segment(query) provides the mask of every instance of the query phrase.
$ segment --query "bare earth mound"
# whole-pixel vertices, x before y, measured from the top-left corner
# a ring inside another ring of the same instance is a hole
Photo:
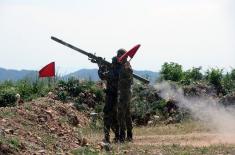
[[[88,121],[87,117],[83,114],[79,112],[70,104],[64,104],[58,101],[53,100],[48,98],[41,98],[30,102],[24,103],[23,105],[16,107],[10,107],[0,108],[0,154],[58,154],[67,152],[72,149],[79,148],[82,144],[82,136],[79,131],[81,127],[85,126]]]

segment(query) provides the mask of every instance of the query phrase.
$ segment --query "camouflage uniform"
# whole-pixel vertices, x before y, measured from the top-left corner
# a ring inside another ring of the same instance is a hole
[[[119,74],[118,67],[120,65],[118,65],[116,57],[114,58],[113,59],[111,69],[106,66],[99,66],[99,70],[98,73],[101,80],[106,80],[107,83],[105,93],[106,91],[105,105],[103,110],[104,114],[103,120],[104,122],[104,141],[110,143],[110,128],[114,131],[115,135],[115,140],[117,140],[119,136],[119,130],[117,118],[117,110],[118,88],[118,72]]]
[[[119,138],[120,142],[124,142],[126,135],[125,131],[127,130],[127,140],[131,141],[132,139],[132,123],[130,109],[131,91],[131,86],[133,82],[133,74],[132,76],[133,71],[131,67],[130,63],[125,60],[123,60],[119,74],[118,89],[118,113],[119,131]]]

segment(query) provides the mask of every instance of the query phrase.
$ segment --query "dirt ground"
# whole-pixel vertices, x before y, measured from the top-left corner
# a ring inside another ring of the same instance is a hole
[[[176,144],[182,146],[188,146],[203,147],[215,145],[235,145],[235,133],[233,136],[232,134],[228,135],[212,133],[189,133],[191,134],[173,135],[164,135],[138,136],[138,134],[135,138],[134,143],[136,145],[149,145],[153,146],[168,145]]]
[[[218,155],[235,155],[235,134],[221,134],[212,132],[205,128],[200,123],[196,122],[185,122],[187,123],[166,125],[162,124],[154,127],[138,127],[134,128],[134,139],[133,143],[117,144],[112,144],[111,154],[123,154],[138,155],[144,154],[169,155],[197,155],[201,154]],[[97,144],[101,141],[103,136],[101,130],[99,132],[87,135],[87,137],[92,137],[90,143]],[[105,151],[98,151],[97,154],[110,154]]]

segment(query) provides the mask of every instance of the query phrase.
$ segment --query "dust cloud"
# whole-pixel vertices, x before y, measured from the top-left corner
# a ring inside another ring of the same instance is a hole
[[[163,82],[155,85],[155,87],[160,93],[159,95],[163,98],[167,100],[170,99],[174,99],[177,103],[178,107],[181,108],[187,109],[194,118],[199,120],[203,122],[210,131],[223,135],[223,141],[227,139],[229,142],[233,136],[231,135],[235,135],[235,108],[233,107],[226,107],[222,105],[222,104],[218,102],[218,99],[207,96],[191,97],[185,96],[183,91],[182,88],[177,87],[177,86],[167,82]],[[235,139],[232,140],[235,142]],[[224,137],[228,137],[225,139]]]

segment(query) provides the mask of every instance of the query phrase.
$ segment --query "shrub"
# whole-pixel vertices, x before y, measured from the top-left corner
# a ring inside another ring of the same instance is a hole
[[[103,90],[103,89],[100,88],[95,85],[94,85],[90,87],[90,92],[94,94],[95,96],[95,101],[99,103],[100,103],[104,102],[105,98],[105,94]]]
[[[63,102],[66,102],[67,101],[67,97],[68,95],[66,91],[59,91],[57,95],[59,100]]]
[[[223,90],[224,90],[226,94],[230,93],[235,90],[235,80],[233,80],[232,75],[233,74],[226,73],[226,74],[223,78],[221,83],[222,83]]]
[[[217,90],[217,94],[221,93],[223,92],[222,85],[223,69],[216,69],[212,68],[211,70],[207,70],[206,74],[206,78],[210,84],[212,84]]]
[[[76,79],[72,77],[73,78],[69,78],[66,84],[66,89],[68,93],[68,95],[73,96],[71,97],[75,97],[78,96],[81,91],[82,93],[82,87],[81,89],[79,80]]]
[[[29,81],[25,80],[21,80],[17,82],[17,90],[23,99],[24,98],[26,100],[30,100],[32,92],[33,92],[32,89],[31,83]]]
[[[193,68],[188,70],[184,72],[184,77],[182,83],[186,85],[188,85],[192,83],[193,82],[198,81],[203,79],[203,74],[199,71],[203,68],[199,67],[197,68],[193,67]]]
[[[177,82],[181,81],[183,78],[183,73],[182,66],[176,63],[172,62],[170,63],[165,63],[163,64],[160,72],[161,76],[161,79],[164,80],[169,80]]]
[[[231,78],[234,82],[235,80],[235,69],[232,69],[231,74]]]
[[[15,89],[12,87],[11,88],[7,88],[3,89],[0,90],[0,105],[1,107],[10,106],[14,106],[16,102],[16,93],[17,93]]]

